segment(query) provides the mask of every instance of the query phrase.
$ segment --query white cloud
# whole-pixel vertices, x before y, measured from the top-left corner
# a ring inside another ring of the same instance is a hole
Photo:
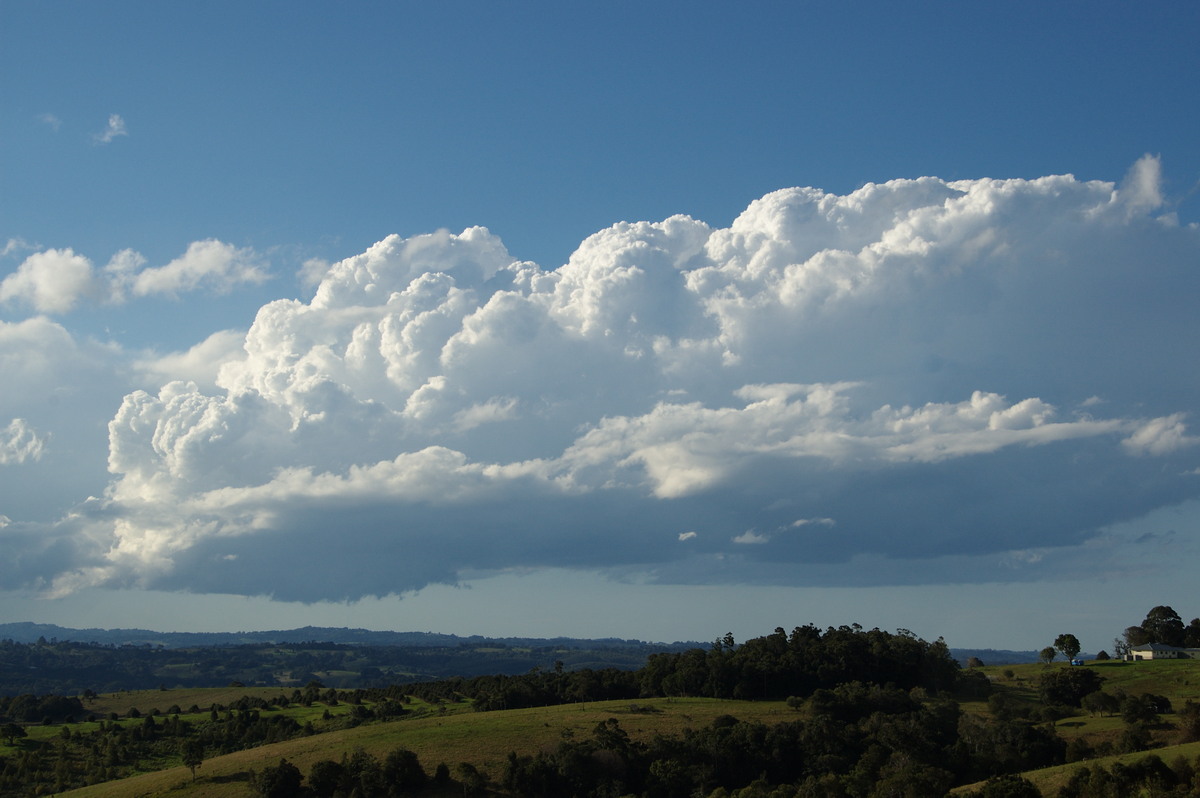
[[[37,460],[41,458],[45,445],[45,440],[23,419],[18,418],[11,421],[6,428],[0,429],[0,465],[20,464],[30,460]]]
[[[1163,205],[1161,163],[1157,157],[1147,154],[1138,160],[1130,169],[1118,192],[1119,200],[1125,207],[1129,216],[1141,214],[1158,208]]]
[[[109,478],[102,453],[108,441],[103,419],[112,413],[131,386],[120,348],[89,339],[76,340],[63,326],[43,316],[16,322],[0,322],[0,375],[7,390],[0,390],[0,419],[20,419],[25,431],[16,440],[32,443],[31,435],[37,439],[39,456],[25,459],[20,468],[6,469],[0,492],[0,512],[13,518],[46,520],[90,494],[101,495]]]
[[[225,364],[235,364],[246,356],[243,347],[245,331],[225,330],[214,333],[186,351],[163,354],[150,354],[135,361],[133,366],[142,373],[146,381],[153,384],[164,384],[175,381],[193,382],[206,391],[216,390],[219,371]]]
[[[55,132],[59,131],[62,123],[60,118],[51,113],[43,113],[38,115],[38,120],[49,127]]]
[[[36,247],[20,237],[8,238],[3,247],[0,247],[0,257],[5,257],[26,250],[36,249]]]
[[[658,579],[869,583],[896,578],[896,558],[920,560],[929,568],[903,568],[904,579],[939,578],[967,562],[982,570],[1014,552],[1070,549],[1108,523],[1197,495],[1181,411],[1193,405],[1200,382],[1161,342],[1195,339],[1200,231],[1156,223],[1157,161],[1149,160],[1122,187],[1059,176],[1028,180],[898,180],[839,196],[812,189],[784,189],[757,200],[725,230],[685,217],[615,225],[586,239],[564,267],[550,272],[516,258],[485,228],[383,239],[365,252],[325,266],[312,301],[277,300],[262,307],[247,333],[221,332],[186,353],[144,356],[137,367],[161,389],[128,393],[109,426],[110,490],[80,517],[99,553],[59,585],[130,580],[202,590],[265,590],[305,600],[402,591],[478,568],[561,566],[651,570]],[[197,242],[176,262],[150,270],[131,252],[114,259],[103,274],[136,295],[228,286],[266,276],[253,253],[218,242]],[[262,562],[277,545],[320,546],[333,533],[348,551],[344,579],[310,579],[303,569],[264,584]],[[1046,556],[1038,574],[1062,567],[1063,558]]]
[[[134,295],[165,294],[172,296],[204,286],[217,293],[226,293],[239,284],[260,284],[269,278],[260,258],[249,248],[240,249],[216,240],[209,239],[191,243],[184,254],[164,266],[144,269],[132,277],[131,286]]]
[[[731,539],[733,543],[741,545],[760,545],[769,542],[769,536],[757,533],[755,530],[746,530],[745,532]]]
[[[96,279],[91,261],[69,249],[51,249],[36,253],[26,258],[17,271],[5,277],[0,284],[0,301],[9,302],[16,300],[22,301],[40,312],[61,314],[71,311],[80,299],[94,294],[97,289]]]
[[[105,145],[110,143],[117,138],[128,135],[127,127],[124,119],[118,114],[111,114],[108,118],[107,124],[104,130],[97,133],[93,136],[93,141],[98,144]]]
[[[1136,454],[1163,455],[1200,444],[1200,437],[1187,435],[1183,412],[1150,420],[1137,427],[1122,443],[1128,450]]]
[[[162,294],[174,297],[180,293],[205,288],[215,293],[227,293],[240,284],[263,284],[270,276],[263,261],[253,250],[210,239],[191,243],[183,255],[160,267],[145,268],[146,258],[132,249],[121,250],[114,255],[102,270],[95,269],[90,259],[69,249],[50,249],[29,255],[15,272],[6,276],[0,284],[0,302],[20,301],[43,313],[67,314],[83,300],[120,304],[131,290],[135,296]],[[30,247],[19,239],[10,239],[4,250],[4,255]]]

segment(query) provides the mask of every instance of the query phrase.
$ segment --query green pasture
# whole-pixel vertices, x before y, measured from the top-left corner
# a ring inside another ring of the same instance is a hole
[[[769,723],[794,719],[797,714],[782,702],[755,702],[709,699],[658,699],[614,701],[478,713],[464,705],[385,723],[373,723],[256,748],[205,760],[193,785],[189,771],[181,766],[62,793],[73,798],[123,798],[127,796],[183,796],[197,798],[246,796],[249,773],[285,758],[306,774],[316,760],[338,759],[360,747],[380,759],[398,746],[415,751],[430,774],[443,761],[453,769],[459,762],[468,762],[498,778],[508,753],[531,754],[555,746],[564,738],[587,739],[598,724],[614,717],[633,739],[644,739],[656,734],[677,734],[686,729],[707,726],[721,714]]]

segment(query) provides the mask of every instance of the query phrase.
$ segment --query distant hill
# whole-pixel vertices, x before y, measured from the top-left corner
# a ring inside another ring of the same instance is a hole
[[[584,639],[562,637],[540,638],[465,636],[427,632],[378,631],[356,628],[307,626],[295,629],[246,632],[165,632],[137,629],[79,629],[28,622],[0,623],[0,639],[23,643],[33,643],[39,640],[101,643],[108,645],[148,645],[169,648],[185,648],[255,644],[322,642],[352,645],[418,647],[448,647],[462,645],[478,646],[492,644],[514,647],[545,647],[591,649],[661,646],[664,650],[675,650],[708,645],[693,641],[659,643],[614,638]]]
[[[463,636],[430,632],[377,631],[360,628],[306,626],[294,629],[247,632],[166,632],[138,629],[80,629],[28,622],[0,623],[0,640],[12,640],[19,643],[33,643],[40,639],[118,645],[147,645],[168,648],[186,648],[256,644],[322,642],[350,645],[432,648],[495,645],[514,647],[586,649],[627,648],[656,648],[667,651],[677,651],[697,647],[706,648],[709,644],[696,641],[654,642],[615,638],[590,639],[561,637],[545,638]],[[972,655],[990,666],[1038,662],[1040,652],[1031,650],[983,649],[951,648],[952,655],[963,667]]]
[[[1034,663],[1039,661],[1039,651],[1021,651],[997,649],[963,649],[951,648],[951,654],[964,668],[969,658],[976,657],[986,665],[1005,665]]]

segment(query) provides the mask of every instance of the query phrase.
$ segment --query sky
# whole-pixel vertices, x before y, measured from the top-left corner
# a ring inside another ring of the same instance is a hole
[[[745,639],[804,624],[902,628],[961,647],[1039,649],[1068,631],[1094,652],[1161,603],[1192,619],[1200,548],[1200,313],[1199,6],[1193,3],[542,3],[26,2],[0,3],[0,614],[4,620],[164,630],[236,631],[322,625],[502,636],[616,637],[651,641]]]

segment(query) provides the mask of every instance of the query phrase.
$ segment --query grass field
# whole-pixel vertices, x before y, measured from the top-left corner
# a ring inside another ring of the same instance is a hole
[[[657,734],[670,735],[709,725],[720,714],[773,724],[799,717],[782,702],[752,702],[678,698],[604,702],[478,713],[466,702],[435,706],[415,701],[408,707],[413,713],[395,721],[345,728],[205,760],[194,783],[185,767],[173,767],[63,794],[80,797],[171,796],[246,796],[251,772],[286,758],[306,774],[316,760],[338,759],[360,747],[379,759],[398,746],[416,752],[428,773],[444,762],[452,768],[464,761],[498,778],[510,750],[524,755],[555,747],[563,738],[586,739],[598,723],[615,717],[633,739],[645,739]],[[1200,700],[1200,660],[1134,662],[1096,662],[1086,665],[1104,677],[1105,691],[1165,695],[1176,708],[1188,700]],[[246,695],[272,700],[280,695],[281,688],[213,688],[124,692],[99,696],[86,709],[102,717],[115,711],[124,718],[132,706],[144,715],[157,708],[163,714],[169,706],[199,706],[206,718],[210,704],[229,704]],[[1168,762],[1181,755],[1190,759],[1200,755],[1200,743],[1181,744],[1170,713],[1154,730],[1156,749],[1146,752],[1104,757],[1025,774],[1047,795],[1054,795],[1080,765],[1127,763],[1153,752]],[[997,689],[1033,707],[1038,705],[1037,682],[1048,666],[1028,664],[982,668]],[[1055,721],[1056,731],[1067,740],[1081,736],[1094,745],[1118,739],[1127,727],[1119,717],[1097,717],[1081,712]],[[350,704],[293,706],[278,711],[304,723],[311,720],[319,731],[326,711],[336,718],[350,710]],[[62,727],[29,727],[31,738],[52,738]],[[963,703],[964,713],[987,714],[987,701]],[[1048,668],[1068,668],[1064,662]]]
[[[1088,662],[1086,667],[1095,669],[1105,680],[1101,688],[1110,694],[1122,690],[1129,694],[1151,693],[1168,697],[1174,708],[1181,707],[1186,700],[1200,701],[1200,660],[1169,660],[1126,662],[1109,660]],[[1200,742],[1180,743],[1173,714],[1165,714],[1152,733],[1157,747],[1148,751],[1107,756],[1030,772],[1024,775],[1047,796],[1055,795],[1078,767],[1101,765],[1107,768],[1118,761],[1126,765],[1153,753],[1169,763],[1180,755],[1190,760],[1200,755]],[[1064,663],[1050,665],[1032,664],[986,667],[982,669],[992,680],[996,689],[1009,691],[1032,706],[1038,703],[1037,688],[1038,678],[1048,668],[1072,667]],[[1054,724],[1058,734],[1068,740],[1081,736],[1094,745],[1118,739],[1127,727],[1119,716],[1097,717],[1081,711],[1076,715],[1058,720]],[[965,711],[987,712],[984,701],[963,706]],[[955,789],[955,793],[968,792],[979,785],[968,785]]]
[[[188,769],[177,767],[63,793],[74,798],[126,798],[130,796],[186,796],[190,798],[229,798],[246,796],[250,772],[285,758],[306,773],[314,762],[324,759],[337,760],[359,747],[380,759],[397,746],[416,752],[426,770],[431,773],[441,761],[452,767],[466,761],[497,777],[509,752],[532,754],[555,745],[567,735],[580,740],[589,736],[597,724],[614,717],[632,738],[640,739],[709,725],[716,717],[728,714],[743,720],[756,720],[768,723],[794,719],[797,714],[782,702],[752,702],[709,699],[648,699],[638,701],[635,709],[627,700],[479,713],[471,711],[467,705],[387,723],[375,723],[256,748],[205,760],[193,785]]]

